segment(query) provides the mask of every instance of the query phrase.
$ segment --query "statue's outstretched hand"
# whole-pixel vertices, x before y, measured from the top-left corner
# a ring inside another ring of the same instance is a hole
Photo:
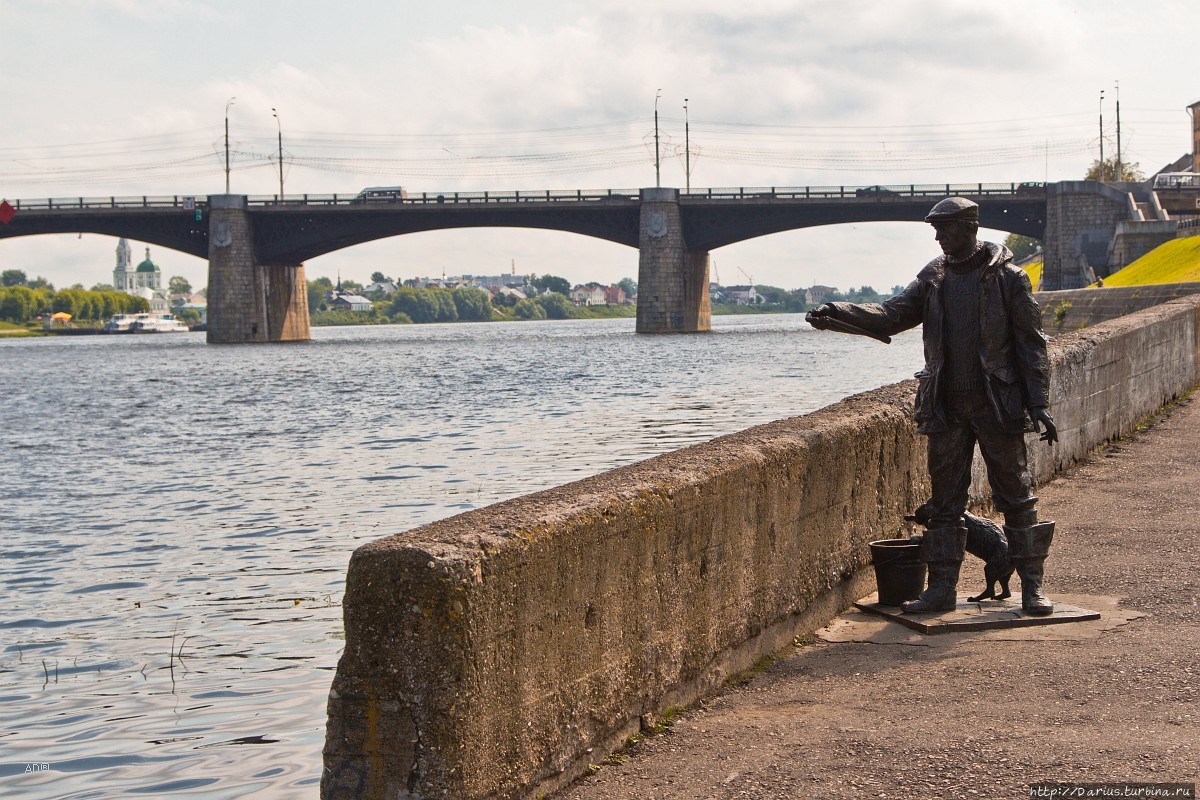
[[[1046,431],[1040,436],[1040,440],[1047,442],[1048,445],[1058,441],[1057,428],[1052,418],[1045,408],[1035,408],[1030,412],[1033,423],[1034,432],[1041,432],[1043,425]]]
[[[810,311],[806,315],[805,319],[811,326],[819,330],[826,330],[830,327],[828,321],[836,318],[836,310],[832,303],[825,303]]]

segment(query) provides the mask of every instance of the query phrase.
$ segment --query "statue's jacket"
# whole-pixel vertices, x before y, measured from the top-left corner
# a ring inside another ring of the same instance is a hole
[[[986,379],[987,398],[998,423],[1005,432],[1014,433],[1033,430],[1028,410],[1046,407],[1050,368],[1045,337],[1041,327],[1041,311],[1033,296],[1031,283],[1025,271],[1013,265],[1011,250],[999,244],[983,242],[990,254],[980,278],[980,359]],[[927,264],[901,293],[879,304],[834,303],[837,318],[878,334],[893,335],[923,323],[925,367],[915,375],[919,381],[913,412],[919,433],[939,433],[949,429],[941,398],[944,365],[944,312],[941,289],[946,267],[946,256],[940,256]]]

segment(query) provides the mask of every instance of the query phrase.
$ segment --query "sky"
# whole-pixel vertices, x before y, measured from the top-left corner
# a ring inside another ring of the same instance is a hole
[[[254,196],[279,192],[278,149],[282,139],[285,194],[352,194],[367,186],[402,185],[412,192],[550,189],[634,189],[655,185],[655,110],[658,114],[660,185],[679,187],[705,188],[1017,182],[1080,179],[1104,146],[1107,157],[1117,148],[1116,101],[1120,99],[1122,156],[1150,175],[1191,150],[1191,121],[1185,108],[1200,99],[1193,46],[1200,10],[1195,0],[1012,0],[968,3],[955,0],[581,0],[357,0],[340,4],[305,0],[0,0],[0,48],[6,68],[0,79],[0,198],[221,194],[225,187],[225,121],[230,128],[230,191]],[[507,273],[560,275],[573,283],[637,278],[637,250],[569,233],[520,229],[462,229],[399,236],[338,251],[307,262],[306,275],[367,281],[374,271],[393,277]],[[889,288],[907,283],[937,251],[930,228],[914,223],[873,223],[813,228],[761,237],[712,251],[713,277],[723,283]],[[44,276],[58,287],[111,282],[117,240],[85,234],[0,239],[0,267]],[[151,246],[165,277],[181,275],[197,287],[207,284],[205,260]],[[1002,241],[1006,232],[984,231],[981,238]],[[131,241],[138,262],[146,245]]]

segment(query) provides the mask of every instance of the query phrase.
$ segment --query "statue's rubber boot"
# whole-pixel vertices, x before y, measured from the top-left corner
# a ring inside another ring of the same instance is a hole
[[[903,603],[901,609],[903,613],[916,614],[953,610],[957,603],[957,584],[965,549],[967,530],[964,526],[926,529],[921,541],[920,552],[921,560],[926,563],[928,571],[928,587],[917,599]]]
[[[1054,605],[1043,593],[1044,562],[1048,554],[1055,527],[1055,522],[1044,522],[1034,525],[1018,527],[1006,525],[1005,530],[1011,559],[1022,585],[1022,608],[1024,612],[1033,616],[1046,616],[1053,613]]]

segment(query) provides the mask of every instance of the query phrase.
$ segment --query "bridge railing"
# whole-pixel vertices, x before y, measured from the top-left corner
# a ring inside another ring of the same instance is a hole
[[[261,207],[361,206],[372,207],[438,205],[609,203],[624,204],[639,201],[639,190],[581,190],[524,190],[464,192],[426,192],[367,197],[360,194],[309,194],[248,196],[248,206]],[[695,189],[680,192],[682,201],[707,200],[717,201],[761,199],[795,200],[876,199],[882,202],[903,198],[939,198],[952,195],[979,197],[998,196],[1045,196],[1045,183],[940,184],[900,184],[861,186],[787,187],[734,187]],[[10,201],[16,210],[39,210],[163,208],[176,208],[188,211],[207,208],[208,196],[171,195],[167,196],[77,197]]]
[[[891,198],[940,198],[957,195],[982,197],[995,196],[1045,196],[1045,184],[1038,182],[1007,183],[945,184],[900,184],[863,186],[785,187],[737,187],[694,189],[681,193],[681,199],[733,200],[756,199],[804,200],[855,199],[874,198],[882,201]]]
[[[614,201],[622,203],[639,200],[638,190],[608,190],[530,190],[455,192],[426,192],[365,197],[360,194],[350,195],[335,194],[329,195],[308,194],[279,197],[278,195],[249,197],[247,201],[251,206],[302,205],[348,205],[373,207],[399,205],[464,205],[506,203],[530,203],[591,202]]]
[[[170,196],[77,197],[28,199],[24,200],[20,199],[8,201],[17,210],[55,210],[121,208],[176,208],[189,210],[207,206],[207,196],[193,196],[174,195]]]

